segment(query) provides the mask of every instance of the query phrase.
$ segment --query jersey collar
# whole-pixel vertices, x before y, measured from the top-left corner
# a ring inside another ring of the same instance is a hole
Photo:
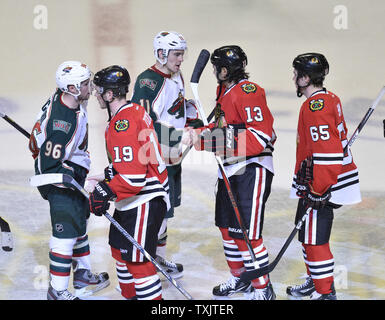
[[[153,65],[150,69],[159,74],[165,78],[171,78],[171,74],[168,74],[164,73],[158,69],[157,69],[155,65]]]

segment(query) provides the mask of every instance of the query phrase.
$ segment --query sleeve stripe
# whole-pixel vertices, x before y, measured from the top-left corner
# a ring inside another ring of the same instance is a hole
[[[130,185],[134,187],[142,187],[146,184],[146,180],[144,175],[126,175],[120,174],[120,177],[122,177],[122,179]]]
[[[265,148],[266,148],[266,146],[269,142],[271,139],[271,137],[270,137],[261,131],[257,130],[256,130],[253,128],[248,128],[248,129],[255,137],[261,145]]]
[[[313,157],[314,164],[321,165],[336,165],[343,164],[343,160],[344,156],[343,153],[315,153],[314,152]]]

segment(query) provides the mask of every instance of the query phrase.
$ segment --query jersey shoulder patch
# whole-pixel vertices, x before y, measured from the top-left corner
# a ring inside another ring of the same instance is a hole
[[[314,112],[319,111],[320,111],[324,108],[325,104],[325,103],[324,99],[320,98],[316,99],[311,99],[309,102],[309,107],[310,111]]]
[[[241,85],[241,90],[247,94],[253,93],[257,92],[257,86],[254,84],[249,82]]]

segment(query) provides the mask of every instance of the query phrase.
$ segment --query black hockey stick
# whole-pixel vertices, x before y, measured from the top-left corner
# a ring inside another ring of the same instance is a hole
[[[7,116],[7,115],[2,112],[0,112],[0,116],[6,121],[10,124],[25,136],[29,139],[30,138],[30,134],[24,129],[20,126],[13,120]]]
[[[268,265],[257,269],[243,272],[240,277],[241,281],[247,282],[265,275],[271,273],[274,269],[287,249],[290,244],[297,233],[301,228],[304,222],[312,209],[313,208],[309,207],[304,214],[301,219],[297,224],[285,242],[274,261]]]
[[[1,235],[2,249],[5,251],[12,251],[13,249],[13,239],[9,224],[4,219],[0,217],[0,225]],[[1,117],[15,128],[26,137],[29,139],[30,138],[30,134],[13,120],[4,113],[0,111],[0,117]]]
[[[291,233],[276,257],[272,263],[262,268],[255,270],[247,271],[241,274],[241,280],[244,281],[250,280],[264,275],[269,273],[273,271],[296,234],[301,228],[303,223],[310,212],[311,208],[308,208],[306,212],[302,218],[298,223]],[[346,154],[354,142],[366,123],[381,99],[385,93],[385,86],[384,86],[377,97],[374,101],[373,104],[366,113],[351,137],[348,142],[344,149],[344,154]]]
[[[12,234],[8,222],[3,219],[4,218],[0,217],[0,223],[1,237],[2,249],[5,251],[12,251],[13,249],[13,243]]]
[[[249,238],[237,204],[234,195],[232,191],[230,182],[225,171],[224,166],[220,157],[214,154],[219,168],[228,194],[238,223],[242,232],[243,237],[245,241],[252,261],[255,268],[257,262],[256,257]],[[207,120],[199,97],[198,90],[198,85],[201,74],[204,68],[208,61],[210,54],[207,50],[203,49],[200,54],[197,61],[190,81],[190,85],[194,96],[194,98],[197,104],[198,110],[205,125],[209,125]]]
[[[109,213],[105,212],[104,215],[111,223],[114,227],[118,229],[124,237],[132,243],[143,255],[145,257],[154,264],[159,271],[173,284],[175,288],[183,294],[188,300],[193,300],[192,296],[171,277],[159,264],[122,226],[112,217]],[[64,174],[54,174],[46,174],[36,175],[30,178],[30,184],[35,187],[50,184],[61,184],[65,183],[70,184],[84,195],[88,200],[89,194],[75,179],[68,175]]]

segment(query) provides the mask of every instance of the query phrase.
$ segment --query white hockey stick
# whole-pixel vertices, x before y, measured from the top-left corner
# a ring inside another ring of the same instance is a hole
[[[193,300],[192,296],[171,277],[147,251],[123,228],[109,213],[105,212],[104,215],[111,223],[115,227],[121,232],[123,236],[131,242],[148,260],[152,262],[163,275],[189,300]],[[35,187],[50,184],[60,184],[65,183],[70,184],[83,194],[87,198],[89,198],[89,194],[75,179],[68,175],[64,174],[43,174],[39,175],[36,175],[30,178],[30,185]]]

